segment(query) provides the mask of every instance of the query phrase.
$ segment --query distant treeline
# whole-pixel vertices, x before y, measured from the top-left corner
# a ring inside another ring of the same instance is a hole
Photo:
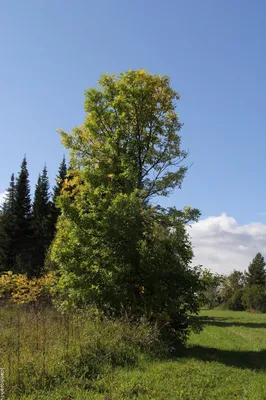
[[[206,306],[210,308],[219,307],[225,307],[235,311],[250,310],[254,310],[262,312],[266,312],[266,273],[265,268],[266,264],[264,258],[261,253],[257,253],[257,254],[249,265],[248,270],[243,272],[235,270],[228,276],[216,274],[212,274],[209,270],[205,272],[205,279],[208,283],[206,293],[205,291]]]
[[[39,176],[35,188],[33,200],[31,198],[29,176],[26,157],[24,157],[18,176],[11,175],[10,184],[0,211],[0,272],[9,271],[26,274],[30,276],[40,276],[43,270],[47,251],[54,237],[56,223],[60,212],[56,205],[56,199],[60,192],[67,173],[67,165],[64,157],[60,165],[56,180],[56,184],[50,192],[48,175],[46,165]]]

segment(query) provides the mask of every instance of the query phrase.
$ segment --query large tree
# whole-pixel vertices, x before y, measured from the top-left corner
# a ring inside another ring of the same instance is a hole
[[[15,178],[13,173],[11,176],[9,188],[7,189],[3,205],[0,214],[0,270],[5,271],[14,269],[15,265],[16,255],[15,228],[16,228],[15,213],[15,199],[16,191]]]
[[[240,271],[235,270],[228,276],[224,276],[222,282],[220,293],[221,298],[223,302],[228,306],[228,308],[236,311],[238,310],[240,311],[244,309],[242,298],[244,289],[246,282],[246,278],[244,273]]]
[[[54,234],[56,226],[57,220],[60,214],[60,210],[57,206],[57,198],[60,196],[62,188],[66,178],[68,169],[67,166],[65,156],[64,156],[61,163],[60,164],[57,176],[56,177],[56,184],[53,189],[52,204],[52,229],[51,227],[53,234]]]
[[[223,301],[227,303],[229,299],[233,296],[236,291],[243,288],[246,282],[244,273],[240,271],[235,270],[229,275],[224,277],[222,281],[222,284],[220,294],[223,300]]]
[[[63,184],[66,178],[68,168],[67,167],[65,156],[64,155],[62,161],[60,164],[56,178],[56,184],[53,189],[53,201],[56,202],[56,198],[60,195]]]
[[[8,249],[9,239],[6,233],[4,223],[3,224],[2,212],[0,212],[0,273],[8,270],[9,268],[7,267],[8,261],[7,263],[8,253]]]
[[[246,274],[247,284],[250,285],[258,285],[265,286],[266,282],[266,272],[265,268],[266,264],[264,258],[261,253],[257,253],[253,260],[252,261],[249,265],[248,270]]]
[[[210,270],[206,269],[202,269],[202,275],[201,279],[204,286],[204,290],[202,294],[203,295],[202,302],[203,306],[211,308],[213,308],[219,305],[221,301],[220,291],[221,289],[221,284],[223,281],[224,277],[221,275],[212,273]]]
[[[31,201],[30,192],[29,173],[28,173],[26,157],[24,157],[21,166],[20,172],[17,179],[16,184],[14,203],[15,227],[15,233],[14,231],[16,246],[16,271],[23,273],[31,273],[32,253],[32,239],[33,235],[32,228],[32,218]]]
[[[58,265],[61,272],[61,286],[68,295],[67,301],[84,302],[95,302],[101,307],[119,311],[123,309],[134,315],[146,314],[150,319],[159,319],[164,326],[167,320],[180,331],[185,332],[187,315],[198,310],[197,292],[200,288],[199,273],[190,267],[193,254],[185,226],[188,221],[197,219],[200,211],[188,207],[182,211],[173,208],[165,209],[153,206],[151,201],[154,196],[166,196],[176,187],[180,188],[187,169],[183,162],[188,154],[180,148],[179,130],[183,127],[175,110],[180,95],[171,88],[168,77],[149,74],[143,70],[131,71],[117,75],[103,75],[99,82],[100,88],[86,90],[85,109],[87,113],[84,125],[75,128],[72,134],[61,132],[63,143],[70,151],[72,169],[65,181],[59,201],[62,212],[52,250],[52,258]]]
[[[46,253],[51,243],[53,233],[51,223],[51,210],[52,212],[50,197],[49,187],[49,183],[46,165],[42,171],[42,175],[39,175],[35,190],[33,205],[33,223],[34,235],[33,242],[34,246],[33,251],[33,263],[32,261],[33,274],[37,276],[40,275],[44,266],[44,262]]]

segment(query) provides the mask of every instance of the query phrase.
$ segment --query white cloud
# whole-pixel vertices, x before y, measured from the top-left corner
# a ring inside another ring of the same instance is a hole
[[[6,192],[2,192],[4,193],[0,193],[0,207],[3,203],[6,195]]]
[[[210,269],[215,272],[222,273],[229,273],[234,269],[243,270],[247,268],[251,260],[253,259],[257,252],[261,252],[265,257],[266,253],[266,225],[262,223],[250,223],[246,225],[239,225],[234,218],[223,213],[219,216],[215,217],[209,217],[191,225],[192,226],[187,228],[192,239],[192,243],[194,248],[194,264],[201,264],[205,267]]]

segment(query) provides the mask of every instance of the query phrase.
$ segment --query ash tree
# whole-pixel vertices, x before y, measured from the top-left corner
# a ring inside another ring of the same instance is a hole
[[[185,225],[190,221],[196,221],[199,216],[199,211],[190,207],[180,210],[153,205],[153,197],[168,196],[174,188],[180,188],[188,168],[184,164],[188,152],[181,149],[179,132],[182,126],[176,111],[179,94],[171,88],[169,78],[165,76],[152,75],[143,70],[131,70],[119,75],[103,75],[99,81],[100,88],[86,90],[85,110],[87,114],[84,124],[73,129],[71,134],[60,131],[63,144],[70,152],[70,170],[64,183],[58,202],[61,211],[56,236],[51,249],[51,257],[58,267],[61,278],[59,286],[62,294],[62,302],[80,305],[94,303],[106,312],[110,311],[118,315],[125,311],[133,317],[146,316],[149,320],[154,321],[175,338],[184,340],[188,332],[188,319],[190,314],[199,310],[199,293],[201,289],[200,270],[191,267],[193,252]]]

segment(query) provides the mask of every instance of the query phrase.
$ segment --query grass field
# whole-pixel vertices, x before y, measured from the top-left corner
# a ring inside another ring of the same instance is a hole
[[[117,368],[113,370],[106,371],[102,378],[98,379],[85,388],[71,381],[58,387],[50,393],[39,392],[34,395],[19,398],[21,399],[60,400],[68,398],[79,400],[120,400],[124,399],[153,400],[225,400],[234,399],[261,400],[266,399],[266,314],[253,314],[245,312],[217,311],[202,311],[200,317],[205,324],[204,330],[199,334],[192,335],[186,348],[176,357],[162,361],[150,361],[144,357],[138,367],[126,368]]]

